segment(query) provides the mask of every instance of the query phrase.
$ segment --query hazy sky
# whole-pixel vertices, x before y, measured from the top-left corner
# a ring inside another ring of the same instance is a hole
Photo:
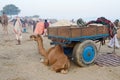
[[[0,11],[2,8],[3,7],[8,4],[13,4],[20,8],[21,9],[21,13],[18,15],[23,16],[27,16],[40,15],[41,18],[49,18],[66,19],[72,19],[72,18],[76,19],[80,18],[80,17],[84,19],[88,18],[90,19],[103,16],[110,19],[120,19],[120,0],[0,0]]]

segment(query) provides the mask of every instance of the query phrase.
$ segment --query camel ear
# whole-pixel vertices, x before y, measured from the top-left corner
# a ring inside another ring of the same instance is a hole
[[[30,38],[30,39],[35,40],[36,36],[35,35],[31,35]]]
[[[38,33],[37,36],[37,37],[41,37]]]

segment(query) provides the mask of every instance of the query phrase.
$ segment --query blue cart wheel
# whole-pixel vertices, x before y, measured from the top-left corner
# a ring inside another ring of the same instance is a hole
[[[81,43],[76,44],[73,50],[73,54],[74,60],[79,66],[87,66],[93,63],[96,57],[97,53],[97,49],[95,43],[91,40],[87,40]]]

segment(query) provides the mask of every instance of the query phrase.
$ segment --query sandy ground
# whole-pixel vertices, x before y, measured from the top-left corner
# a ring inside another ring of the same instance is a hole
[[[1,24],[0,27],[0,80],[120,80],[120,66],[116,67],[100,67],[96,65],[94,65],[87,67],[82,68],[78,66],[71,62],[71,66],[68,74],[64,74],[56,73],[55,72],[50,70],[48,66],[46,66],[41,63],[40,64],[40,59],[42,56],[38,54],[38,49],[37,45],[35,41],[30,41],[29,37],[32,33],[32,31],[29,27],[28,32],[29,33],[23,33],[23,36],[22,45],[16,45],[15,35],[14,34],[12,30],[12,26],[10,24],[9,26],[9,34],[10,40],[8,41],[6,41],[7,37],[6,39],[3,35]],[[109,48],[105,45],[103,46],[102,46],[100,51],[99,54],[104,53],[111,52],[114,50]],[[50,42],[51,41],[46,38],[44,38],[44,47],[47,49],[52,46],[49,45]],[[120,49],[117,49],[116,52],[119,56],[120,54]]]

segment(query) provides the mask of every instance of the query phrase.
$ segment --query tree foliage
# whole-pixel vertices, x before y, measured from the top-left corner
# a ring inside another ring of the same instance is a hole
[[[39,15],[34,15],[33,17],[35,18],[39,18]]]
[[[8,4],[10,5],[6,5],[5,8],[4,6],[2,12],[4,12],[8,15],[18,15],[20,13],[20,9],[14,5],[12,4]]]

